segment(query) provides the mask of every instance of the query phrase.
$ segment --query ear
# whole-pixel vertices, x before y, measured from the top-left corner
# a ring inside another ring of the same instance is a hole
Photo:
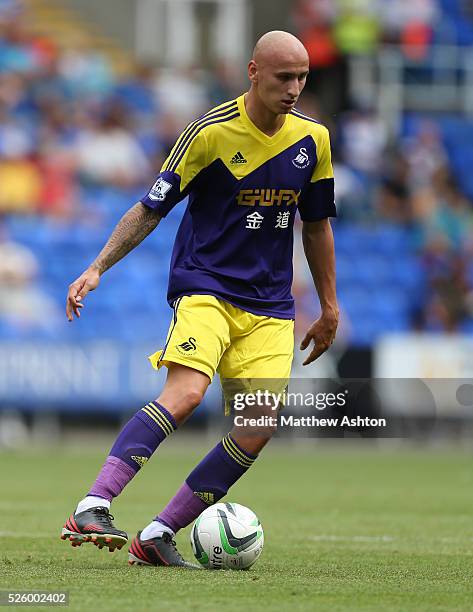
[[[251,83],[256,84],[258,79],[258,74],[257,65],[256,63],[253,59],[249,61],[248,68],[248,76]]]

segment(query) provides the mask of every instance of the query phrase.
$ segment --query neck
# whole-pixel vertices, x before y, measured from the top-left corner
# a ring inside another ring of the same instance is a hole
[[[270,111],[261,101],[253,86],[252,85],[249,91],[244,97],[245,108],[248,116],[258,129],[270,137],[276,134],[283,125],[285,121],[285,115],[281,114],[276,114]]]

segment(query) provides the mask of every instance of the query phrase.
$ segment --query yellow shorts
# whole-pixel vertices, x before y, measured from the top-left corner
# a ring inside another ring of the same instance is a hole
[[[165,347],[149,357],[151,363],[155,369],[166,366],[171,362],[181,364],[203,372],[212,380],[217,371],[220,375],[223,385],[225,379],[249,380],[254,379],[270,379],[278,382],[272,390],[279,392],[287,385],[292,364],[294,347],[294,321],[252,314],[211,295],[192,295],[179,298],[174,305],[174,315],[169,328]]]

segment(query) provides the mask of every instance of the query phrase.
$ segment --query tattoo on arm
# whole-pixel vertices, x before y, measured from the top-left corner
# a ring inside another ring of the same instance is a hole
[[[140,201],[125,213],[116,226],[106,244],[95,260],[90,266],[102,274],[120,260],[140,243],[157,227],[161,218],[157,212],[145,206]]]

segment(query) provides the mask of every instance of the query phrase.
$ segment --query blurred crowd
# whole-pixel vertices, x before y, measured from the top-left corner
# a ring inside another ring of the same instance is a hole
[[[100,225],[102,219],[86,204],[88,191],[98,186],[129,195],[130,206],[150,185],[172,145],[186,123],[214,105],[238,95],[245,86],[230,67],[222,64],[209,71],[193,67],[172,70],[140,63],[131,74],[118,80],[107,60],[79,36],[65,49],[58,49],[52,40],[30,33],[18,0],[0,0],[0,215],[37,215],[67,223],[85,222]],[[353,107],[348,94],[347,56],[374,53],[381,42],[399,43],[406,53],[420,56],[445,29],[436,0],[338,0],[298,0],[294,5],[293,21],[310,53],[312,74],[299,110],[322,120],[331,129],[340,226],[384,224],[403,228],[412,238],[412,246],[424,268],[425,287],[410,302],[410,324],[418,330],[471,331],[472,295],[473,207],[466,194],[460,190],[438,127],[432,119],[419,121],[415,130],[394,140],[372,107]],[[38,265],[31,251],[9,239],[6,228],[0,231],[0,290],[0,320],[44,325],[45,318],[36,316],[39,311],[48,312],[50,322],[58,314],[54,303],[33,287]],[[310,279],[296,273],[295,295],[312,293]],[[312,313],[302,307],[299,325],[303,328]],[[467,11],[470,3],[458,1],[459,9]],[[349,315],[344,316],[346,330],[350,328]],[[20,301],[18,286],[25,295]],[[31,305],[22,310],[20,303]]]
[[[0,212],[38,212],[58,216],[74,216],[77,204],[76,186],[81,183],[99,183],[125,189],[149,183],[177,135],[187,122],[216,102],[232,96],[223,69],[212,74],[212,79],[194,68],[170,72],[139,64],[129,77],[117,80],[106,58],[91,48],[78,36],[67,49],[60,51],[50,40],[32,35],[13,1],[0,0]]]
[[[395,45],[406,58],[422,63],[427,60],[432,46],[438,44],[473,46],[473,13],[471,1],[458,0],[298,0],[294,3],[293,20],[297,31],[309,51],[311,72],[300,110],[321,119],[331,130],[339,223],[361,224],[385,222],[404,228],[409,234],[423,272],[422,288],[411,296],[409,311],[410,326],[415,330],[473,332],[473,192],[460,189],[457,168],[453,168],[439,122],[434,118],[417,118],[414,128],[392,137],[375,110],[374,99],[350,100],[349,62],[352,58],[375,55],[383,45]],[[311,282],[307,278],[301,282],[307,287]]]

